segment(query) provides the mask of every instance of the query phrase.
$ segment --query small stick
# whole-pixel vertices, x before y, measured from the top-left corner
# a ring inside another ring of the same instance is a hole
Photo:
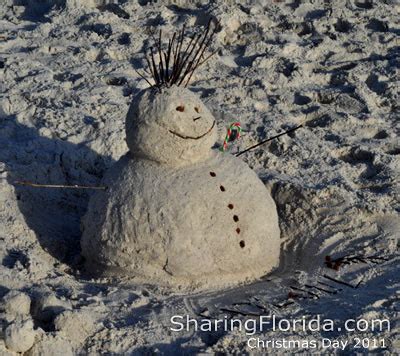
[[[194,55],[191,61],[189,62],[187,67],[182,78],[179,83],[179,85],[183,82],[186,76],[189,75],[189,77],[185,86],[186,87],[187,86],[194,71],[196,70],[198,62],[200,61],[206,48],[211,40],[215,30],[212,33],[208,39],[207,37],[210,30],[211,23],[211,19],[210,19],[206,28],[206,30],[202,39],[199,44],[199,47],[194,54]]]
[[[159,57],[160,63],[159,61],[160,74],[162,81],[165,81],[165,74],[163,62],[162,53],[162,40],[161,42],[162,36],[162,31],[160,28],[159,35],[159,42],[158,47]]]
[[[199,38],[202,36],[200,35],[194,35],[190,40],[182,56],[182,59],[176,71],[173,79],[178,79],[183,69],[187,63],[192,53],[195,48]]]
[[[361,284],[363,282],[364,278],[361,278],[360,280],[354,288],[358,288]]]
[[[209,55],[202,61],[200,62],[198,66],[199,66],[201,65],[213,56],[219,51],[217,50],[213,52]]]
[[[209,45],[217,29],[217,24],[216,26],[212,32],[210,36],[207,41],[208,42],[204,42],[206,39],[206,35],[207,37],[210,28],[211,20],[209,22],[205,36],[201,44],[201,46],[198,53],[199,53],[199,56],[193,68],[191,71],[187,81],[185,85],[185,87],[187,87],[195,70],[199,67],[200,63],[201,60],[206,49]],[[194,60],[196,58],[195,56]]]
[[[332,281],[349,287],[354,288],[354,289],[358,287],[358,285],[356,286],[353,285],[344,281],[339,280],[329,276],[325,274],[324,273],[323,277],[328,279]]]
[[[172,37],[172,40],[169,40],[167,53],[166,60],[167,75],[166,77],[168,82],[169,82],[171,75],[171,73],[169,73],[169,66],[171,55],[172,48],[173,44],[176,34],[175,32]]]
[[[181,56],[182,46],[184,41],[185,25],[185,23],[182,27],[181,34],[181,36],[179,40],[179,47],[177,47],[177,65],[179,65]]]
[[[237,157],[259,146],[272,140],[295,131],[300,128],[303,127],[304,124],[300,124],[300,125],[289,130],[274,136],[267,139],[258,143],[255,145],[251,146],[244,150],[236,154],[236,158]]]
[[[169,38],[168,43],[167,51],[162,51],[162,55],[164,56],[165,72],[165,79],[167,82],[168,78],[169,62],[169,59],[167,54],[169,50],[170,44],[170,40]]]
[[[176,39],[176,42],[175,47],[172,48],[173,61],[172,64],[171,74],[171,78],[173,78],[176,72],[177,65],[179,64],[179,54],[178,52],[181,38],[178,32]],[[169,84],[171,84],[170,82]]]
[[[150,47],[151,59],[153,67],[153,71],[155,76],[156,85],[159,85],[160,83],[159,73],[158,72],[156,66],[154,56],[153,49],[154,48]]]
[[[223,312],[227,312],[233,314],[235,314],[243,316],[260,316],[260,314],[259,313],[247,312],[243,312],[235,309],[225,308],[220,308],[220,311]]]
[[[178,85],[180,84],[178,81],[183,71],[183,76],[181,79],[182,81],[186,74],[185,74],[190,64],[190,59],[194,50],[198,50],[196,48],[199,41],[202,35],[200,35],[202,33],[194,35],[191,39],[186,49],[183,57],[182,60],[176,70],[174,75],[173,80],[175,80]]]
[[[316,281],[320,284],[326,286],[335,290],[336,291],[341,291],[344,289],[334,287],[328,284],[321,281]]]
[[[28,186],[42,188],[53,188],[74,189],[90,189],[101,190],[105,190],[108,188],[105,186],[90,186],[70,185],[61,185],[41,184],[34,183],[27,181],[14,181],[13,184],[25,186]]]
[[[134,69],[135,72],[151,86],[149,87],[153,87],[153,85],[149,82],[145,76],[141,74],[138,70]]]
[[[326,289],[311,285],[305,284],[305,287],[309,288],[313,288],[326,293],[331,294],[337,294],[337,293],[336,289],[335,291],[330,291]]]
[[[155,78],[155,74],[154,74],[152,66],[150,62],[150,60],[147,53],[145,55],[145,59],[147,63],[148,67],[149,70],[154,81],[156,82]]]
[[[292,286],[290,286],[291,289],[304,292],[310,295],[319,299],[320,297],[321,296],[317,294],[303,289],[301,288],[296,287]]]

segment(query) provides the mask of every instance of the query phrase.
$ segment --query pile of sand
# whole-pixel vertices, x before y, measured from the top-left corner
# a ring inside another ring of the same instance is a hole
[[[37,6],[39,2],[9,0],[0,4],[0,281],[2,331],[0,349],[4,354],[27,350],[30,354],[70,353],[188,352],[242,352],[248,350],[245,332],[169,331],[171,315],[189,315],[194,318],[244,317],[271,312],[283,318],[296,318],[318,314],[339,323],[349,318],[390,319],[392,330],[347,333],[343,330],[328,336],[353,342],[353,337],[384,338],[387,346],[377,346],[376,352],[391,354],[398,352],[398,251],[400,196],[399,180],[400,168],[398,76],[399,72],[399,5],[394,1],[373,2],[365,0],[261,3],[166,5],[144,1],[128,2],[114,6],[92,2],[85,7],[79,2],[58,2],[59,7]],[[91,278],[80,273],[83,262],[80,256],[80,222],[92,194],[91,190],[41,189],[15,184],[22,180],[40,183],[98,185],[105,171],[128,150],[125,142],[124,121],[132,97],[148,85],[133,69],[146,66],[143,51],[149,44],[154,26],[162,26],[165,35],[170,35],[184,23],[189,27],[206,25],[210,17],[219,20],[222,28],[209,50],[219,50],[192,78],[192,86],[216,118],[222,143],[225,127],[238,120],[244,129],[243,137],[230,148],[233,153],[305,120],[309,123],[305,128],[241,156],[267,185],[277,206],[281,235],[281,260],[277,271],[256,283],[227,290],[181,295],[126,279]],[[283,338],[320,339],[327,335],[321,332],[278,332],[265,329],[258,334],[262,339]]]

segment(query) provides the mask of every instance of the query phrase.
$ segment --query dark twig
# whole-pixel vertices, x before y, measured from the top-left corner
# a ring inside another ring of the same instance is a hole
[[[193,64],[197,61],[198,56],[200,53],[200,58],[202,54],[205,48],[204,49],[204,44],[210,29],[210,27],[211,21],[209,21],[204,34],[203,38],[200,42],[199,46],[190,62],[188,64],[183,76],[179,83],[179,84],[182,83],[186,76],[187,75],[191,72]],[[201,38],[201,36],[198,37]],[[195,69],[194,67],[193,71]]]
[[[367,264],[370,262],[374,264],[377,264],[382,262],[387,261],[387,259],[383,257],[377,256],[371,256],[351,255],[346,255],[348,256],[344,256],[334,259],[333,259],[329,256],[325,256],[325,265],[329,268],[333,269],[337,271],[342,266],[346,265],[350,265],[354,263],[363,263]]]
[[[160,75],[163,81],[164,79],[165,81],[165,73],[163,65],[162,47],[162,41],[161,43],[162,35],[162,31],[160,28],[159,37],[158,49],[160,64],[159,62],[160,71]]]
[[[176,68],[173,69],[176,71],[180,62],[182,46],[184,41],[184,38],[185,26],[184,24],[181,31],[181,35],[178,44],[180,45],[178,46],[177,47],[177,53]]]
[[[350,287],[354,289],[358,287],[358,285],[356,286],[353,285],[344,281],[339,280],[329,276],[325,274],[324,273],[323,277],[339,284],[340,284]]]
[[[233,314],[245,316],[260,316],[260,314],[259,313],[245,312],[240,311],[236,309],[224,308],[220,308],[220,311],[223,312],[227,312]]]
[[[167,73],[166,78],[167,82],[169,82],[170,74],[168,71],[169,71],[169,64],[171,56],[171,54],[173,43],[175,39],[176,34],[174,33],[171,40],[169,40],[167,53],[165,54],[166,58],[166,71]]]
[[[304,289],[292,286],[290,286],[291,289],[304,292],[312,296],[312,297],[316,297],[318,300],[320,297],[321,296],[317,294],[310,291],[308,291]]]
[[[160,29],[158,39],[153,38],[155,43],[153,52],[153,47],[151,47],[149,53],[144,56],[148,67],[148,72],[155,82],[153,85],[140,73],[135,71],[152,86],[161,89],[163,87],[169,87],[175,84],[180,86],[184,81],[186,87],[189,83],[195,70],[213,55],[217,52],[214,52],[204,58],[205,51],[211,45],[213,37],[217,30],[218,24],[211,31],[211,19],[204,30],[190,38],[185,46],[185,26],[177,33],[175,32],[170,40],[168,40],[168,45],[165,51],[162,47],[162,32]]]
[[[154,48],[150,47],[151,58],[154,74],[154,79],[156,83],[156,87],[157,85],[159,88],[160,83],[160,79],[158,71],[156,66],[154,56],[153,49]]]
[[[209,27],[211,23],[211,19],[207,28],[207,31],[202,44],[202,49],[198,58],[192,70],[191,71],[186,83],[185,86],[186,87],[190,81],[195,70],[199,67],[200,63],[200,61],[203,57],[205,50],[205,49],[209,47],[211,39],[212,39],[216,31],[217,27],[216,26],[206,42],[204,43],[205,40],[207,35],[208,35]]]
[[[52,188],[73,189],[90,189],[101,190],[105,190],[108,188],[105,186],[91,186],[71,185],[63,185],[57,184],[59,185],[44,184],[40,184],[34,183],[27,181],[14,181],[13,184],[25,186],[29,186],[37,188]]]
[[[151,88],[153,86],[144,75],[141,74],[138,70],[134,69],[136,73],[150,85]]]
[[[318,283],[325,286],[335,290],[336,291],[342,291],[342,290],[341,288],[337,288],[330,285],[324,282],[320,281],[318,281]]]
[[[217,50],[213,52],[201,61],[198,66],[202,65],[202,64],[215,55],[218,51]]]
[[[154,74],[152,66],[149,58],[147,54],[146,53],[145,57],[147,64],[149,70],[153,79],[155,78],[155,74]]]
[[[177,74],[177,69],[179,65],[179,58],[178,60],[179,54],[178,55],[181,38],[181,35],[178,34],[176,37],[176,43],[173,47],[172,45],[172,63],[171,74],[169,79],[166,83],[167,86],[173,85],[170,83],[173,83],[175,78]]]
[[[266,143],[272,140],[295,131],[304,126],[303,125],[302,123],[301,125],[279,134],[269,138],[254,145],[249,147],[246,149],[236,154],[236,158],[237,157],[249,151]]]
[[[312,288],[320,291],[325,293],[332,294],[337,294],[337,290],[332,291],[312,285],[305,284],[304,286],[308,288]]]
[[[174,78],[178,78],[182,72],[183,69],[187,63],[188,57],[189,59],[191,55],[196,47],[197,44],[199,39],[200,39],[201,35],[194,35],[196,36],[192,37],[184,52],[181,63],[180,64],[175,73],[175,74]]]

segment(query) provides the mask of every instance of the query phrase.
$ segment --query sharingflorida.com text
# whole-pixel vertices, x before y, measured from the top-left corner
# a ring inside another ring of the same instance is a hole
[[[308,318],[303,317],[296,319],[288,319],[277,317],[274,315],[262,315],[258,317],[245,319],[245,320],[225,317],[221,319],[197,319],[193,318],[188,315],[175,315],[170,318],[171,324],[170,330],[175,332],[190,331],[202,331],[206,332],[222,330],[224,331],[243,330],[248,335],[254,335],[255,333],[268,330],[285,332],[306,331],[321,331],[325,332],[338,331],[354,332],[375,331],[379,332],[387,330],[390,331],[390,321],[387,319],[348,319],[340,323],[336,323],[331,319],[322,319],[320,315]]]

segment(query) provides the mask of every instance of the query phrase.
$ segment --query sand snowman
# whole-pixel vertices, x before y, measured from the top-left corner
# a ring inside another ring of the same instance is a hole
[[[185,88],[184,83],[202,61],[204,48],[212,36],[208,26],[205,33],[200,34],[189,58],[190,47],[182,51],[183,33],[174,42],[175,34],[165,52],[161,52],[161,39],[159,49],[165,60],[149,68],[156,84],[144,90],[133,100],[126,118],[126,139],[129,150],[104,176],[102,184],[109,188],[105,191],[98,191],[91,199],[82,223],[83,231],[81,245],[87,268],[91,271],[108,275],[132,276],[138,281],[177,287],[222,286],[255,279],[271,271],[279,263],[280,235],[276,206],[267,189],[255,173],[240,159],[211,148],[217,140],[216,120],[197,95]],[[181,73],[176,72],[182,66]]]

